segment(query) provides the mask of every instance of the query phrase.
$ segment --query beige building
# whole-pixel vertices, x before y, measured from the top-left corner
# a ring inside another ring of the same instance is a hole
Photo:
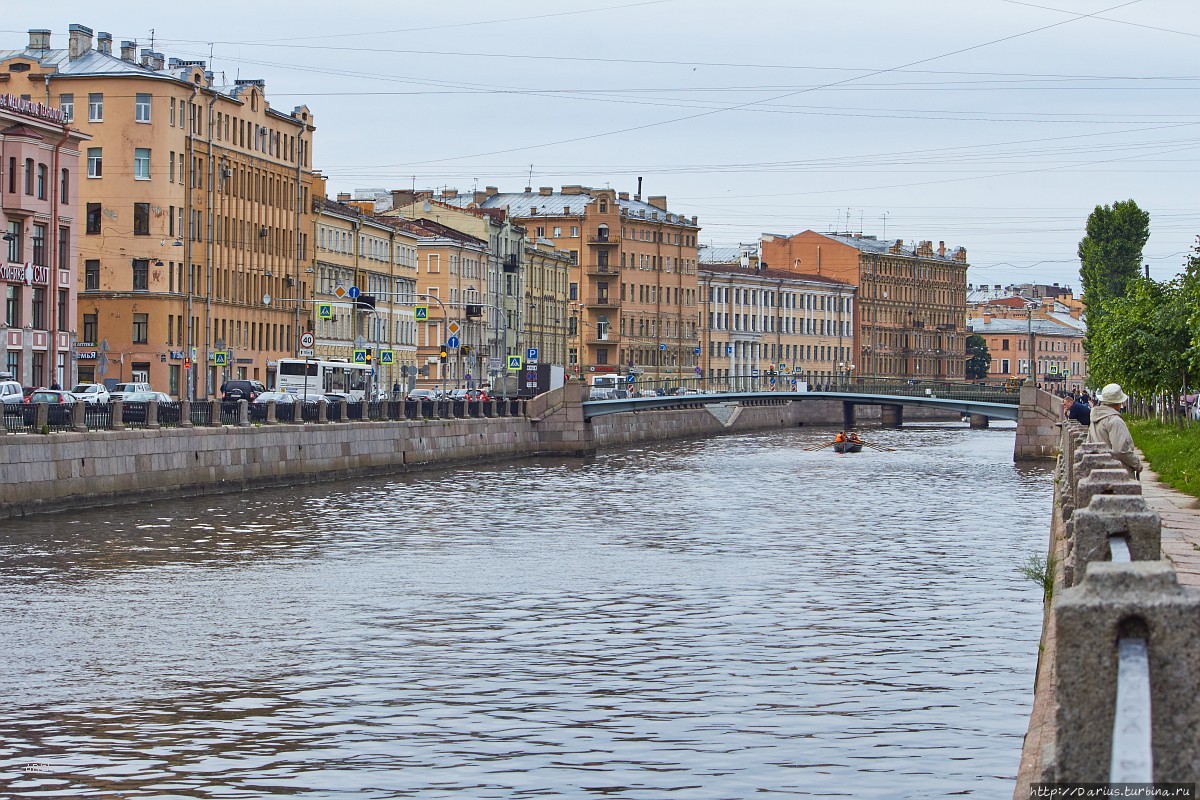
[[[568,285],[572,264],[570,254],[556,248],[552,240],[532,238],[526,240],[524,267],[523,292],[525,311],[522,316],[522,331],[521,340],[525,347],[538,349],[539,363],[567,366],[569,341]]]
[[[229,378],[250,378],[272,383],[278,358],[295,354],[309,318],[312,213],[311,176],[312,115],[304,105],[284,113],[269,106],[263,81],[249,79],[218,86],[203,61],[181,61],[125,41],[115,54],[111,35],[72,24],[67,48],[52,49],[49,30],[31,30],[26,48],[0,52],[0,64],[13,94],[25,94],[61,108],[90,141],[85,146],[77,196],[84,227],[80,241],[79,329],[83,340],[98,344],[94,367],[81,362],[81,379],[144,380],[173,395],[211,396]]]
[[[312,277],[315,311],[312,322],[314,338],[313,356],[320,359],[355,361],[356,356],[364,356],[373,368],[374,388],[388,391],[397,383],[406,389],[417,368],[417,326],[412,308],[417,304],[418,237],[398,227],[394,220],[378,219],[353,206],[320,197],[315,206],[315,263]],[[357,289],[360,296],[352,299],[350,290]]]
[[[738,248],[703,248],[700,253],[700,292],[704,322],[701,371],[711,387],[743,389],[786,389],[803,382],[811,386],[835,385],[856,374],[854,339],[855,286],[826,277],[758,267],[755,246]]]
[[[556,192],[551,186],[519,193],[502,193],[493,187],[458,200],[469,208],[503,208],[534,238],[551,241],[556,249],[570,253],[568,366],[572,374],[587,382],[595,375],[636,372],[649,382],[677,381],[693,374],[699,363],[700,332],[697,275],[697,220],[669,210],[666,196],[643,198],[612,190],[569,185]]]

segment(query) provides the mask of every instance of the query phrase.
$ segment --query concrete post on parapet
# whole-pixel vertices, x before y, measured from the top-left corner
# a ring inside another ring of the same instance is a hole
[[[1092,496],[1089,505],[1076,511],[1073,518],[1073,540],[1069,558],[1071,569],[1064,569],[1064,585],[1072,586],[1076,577],[1083,577],[1089,564],[1109,560],[1109,536],[1123,536],[1128,546],[1130,557],[1133,561],[1155,561],[1161,557],[1161,519],[1158,513],[1148,508],[1142,497],[1129,494],[1097,494]]]
[[[86,415],[86,404],[82,401],[76,400],[72,406],[71,423],[71,432],[87,432]]]
[[[896,428],[902,427],[903,423],[903,406],[894,404],[883,404],[881,407],[881,424],[883,427]]]
[[[1057,782],[1109,783],[1112,756],[1118,681],[1118,641],[1123,637],[1144,639],[1147,644],[1151,730],[1140,733],[1150,739],[1153,781],[1191,783],[1200,775],[1200,623],[1200,591],[1180,586],[1168,561],[1137,561],[1120,563],[1092,562],[1081,585],[1062,591],[1055,604],[1055,636],[1056,723],[1054,777]],[[1133,749],[1118,748],[1117,758],[1134,759]],[[1122,737],[1138,734],[1135,725],[1121,731]]]
[[[187,428],[191,428],[194,426],[191,418],[191,401],[186,397],[180,401],[180,427]]]
[[[990,425],[990,419],[987,415],[971,413],[969,420],[969,427],[973,429],[987,429]]]
[[[1014,460],[1021,460],[1053,457],[1057,454],[1060,430],[1058,426],[1062,420],[1061,403],[1053,394],[1039,389],[1035,386],[1026,385],[1021,388],[1014,451]]]
[[[237,401],[238,423],[238,427],[249,427],[250,423],[249,417],[248,400],[242,399]]]
[[[1123,468],[1095,468],[1084,478],[1078,482],[1075,497],[1077,514],[1091,503],[1093,497],[1100,495],[1142,495],[1141,483],[1136,480]]]
[[[317,424],[328,423],[328,403],[323,400],[317,403],[318,411]]]
[[[265,424],[277,424],[277,408],[276,401],[272,400],[267,402],[266,407]]]
[[[216,426],[220,426],[223,424],[221,412],[221,401],[212,398],[209,402],[209,425]]]
[[[49,403],[34,403],[34,416],[35,432],[40,432],[48,430],[49,410]]]
[[[842,416],[843,420],[842,425],[843,430],[849,430],[855,427],[856,419],[855,404],[849,401],[843,401],[842,406]]]
[[[348,422],[348,403],[344,398],[337,401],[338,410],[337,421],[340,422]]]
[[[151,400],[146,405],[146,413],[145,427],[148,429],[157,429],[161,427],[158,418],[158,407],[159,405],[157,400]]]
[[[112,430],[124,430],[125,428],[123,421],[123,400],[117,399],[111,402],[111,415],[109,428]]]

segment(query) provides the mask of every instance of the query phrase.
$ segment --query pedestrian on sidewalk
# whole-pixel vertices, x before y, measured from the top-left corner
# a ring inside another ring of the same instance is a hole
[[[1136,453],[1134,444],[1127,425],[1120,415],[1120,409],[1128,399],[1119,384],[1112,383],[1103,387],[1098,397],[1099,405],[1091,410],[1091,420],[1088,441],[1101,443],[1110,448],[1114,457],[1133,473],[1134,477],[1139,479],[1142,466]]]

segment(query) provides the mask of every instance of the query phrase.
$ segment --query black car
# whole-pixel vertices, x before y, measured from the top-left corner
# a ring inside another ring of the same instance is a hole
[[[263,383],[253,380],[230,380],[221,385],[222,401],[228,403],[233,403],[243,399],[252,402],[260,394],[267,391]]]

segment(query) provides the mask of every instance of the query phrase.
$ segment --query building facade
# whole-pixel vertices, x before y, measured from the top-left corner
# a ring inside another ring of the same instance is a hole
[[[3,72],[0,76],[0,230],[3,236],[5,260],[0,268],[0,285],[4,286],[5,310],[0,323],[0,372],[10,373],[15,381],[37,388],[57,383],[68,389],[77,381],[77,365],[73,357],[73,346],[78,339],[76,277],[79,220],[77,214],[80,146],[85,137],[72,128],[60,108],[7,92],[10,75]]]
[[[79,340],[97,345],[93,350],[78,349],[81,379],[116,381],[144,380],[175,396],[212,397],[227,378],[257,379],[272,385],[278,358],[295,355],[309,318],[312,215],[311,176],[312,115],[304,105],[284,114],[270,107],[261,80],[240,80],[229,86],[216,85],[202,61],[181,61],[125,41],[115,54],[111,35],[72,24],[67,49],[52,49],[49,30],[33,30],[23,50],[0,51],[0,63],[15,93],[26,93],[57,105],[88,138],[76,200],[84,224],[79,247]]]
[[[550,241],[555,249],[569,253],[572,264],[568,287],[568,366],[571,374],[584,381],[596,374],[633,372],[651,383],[692,377],[700,361],[699,288],[697,278],[698,221],[669,210],[666,196],[632,197],[626,192],[569,185],[556,192],[552,187],[541,187],[537,192],[501,193],[494,186],[459,201],[468,207],[503,208],[536,239]]]
[[[857,309],[854,334],[855,372],[856,376],[935,380],[965,380],[966,355],[966,249],[947,250],[943,241],[935,248],[930,240],[907,246],[903,241],[885,242],[859,234],[818,233],[810,230],[791,236],[764,234],[762,241],[762,263],[767,267],[840,280],[857,287]]]
[[[703,331],[701,372],[711,386],[744,389],[786,389],[803,382],[811,386],[835,385],[854,374],[854,328],[855,286],[831,279],[732,263],[701,263],[699,276]]]
[[[1083,347],[1085,328],[1081,325],[1036,315],[1027,315],[1021,318],[994,317],[985,313],[968,321],[968,330],[983,337],[991,355],[988,379],[997,382],[1032,377],[1039,387],[1061,393],[1084,390],[1087,381],[1086,356]]]
[[[314,268],[313,356],[320,359],[353,361],[361,356],[372,366],[374,388],[389,391],[397,384],[406,389],[417,368],[417,324],[412,310],[417,303],[417,276],[418,238],[388,220],[376,218],[356,208],[321,197],[315,205]],[[358,297],[350,296],[356,288]]]

